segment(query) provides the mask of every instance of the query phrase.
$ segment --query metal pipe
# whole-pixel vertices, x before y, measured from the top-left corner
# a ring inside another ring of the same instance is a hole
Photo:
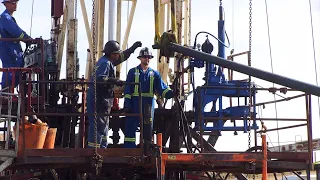
[[[300,94],[300,95],[289,97],[284,98],[282,99],[271,101],[263,102],[254,104],[254,106],[259,106],[263,105],[261,106],[265,105],[275,103],[286,101],[287,101],[297,98],[305,96],[305,94]]]
[[[258,78],[294,89],[308,93],[316,96],[320,96],[320,87],[293,79],[268,72],[255,68],[251,67],[238,63],[234,62],[218,57],[205,53],[186,47],[173,43],[168,43],[168,46],[167,46],[169,50],[181,53],[187,56],[190,56],[198,60],[201,60],[217,64],[218,65],[224,67]]]
[[[160,40],[161,35],[160,34],[160,9],[159,11],[160,7],[160,1],[158,0],[154,0],[154,13],[155,27],[155,31],[154,44],[158,44]]]
[[[174,0],[172,0],[170,1],[171,5],[170,3],[171,7],[171,28],[175,36],[177,37],[177,27],[176,12],[176,1]]]
[[[85,138],[84,140],[85,134],[85,108],[86,96],[85,87],[82,83],[81,89],[82,87],[82,96],[81,100],[82,98],[81,112],[82,116],[80,117],[79,132],[80,136],[78,138],[78,148],[84,148],[84,146]],[[85,81],[84,76],[81,80],[81,82],[84,82]]]
[[[267,132],[278,130],[288,129],[293,128],[304,126],[307,126],[307,123],[303,123],[305,124],[301,124],[289,126],[278,128],[271,129],[265,130],[264,131]],[[258,131],[257,133],[261,133],[262,131]]]
[[[34,113],[30,111],[29,111],[25,113],[25,115],[29,115],[46,116],[80,116],[78,117],[85,116],[89,116],[89,115],[93,116],[95,114],[91,113]],[[141,116],[141,114],[137,113],[108,113],[110,114],[104,113],[99,113],[96,115],[101,116],[112,116],[116,117],[121,116]]]
[[[312,116],[311,99],[311,95],[307,95],[306,98],[306,104],[307,120],[307,128],[308,144],[308,149],[309,159],[308,170],[311,170],[313,167],[313,148],[312,127]]]
[[[247,120],[247,118],[241,117],[204,117],[205,122],[212,122],[216,120]],[[301,118],[257,118],[257,120],[266,121],[307,121],[307,119]]]
[[[109,13],[108,30],[108,39],[110,40],[114,40],[115,36],[115,26],[116,10],[115,12],[116,8],[116,0],[109,0]]]
[[[266,180],[268,179],[267,176],[267,148],[266,135],[264,134],[261,135],[262,141],[262,146],[263,154],[262,169],[262,180]]]
[[[161,156],[162,152],[162,143],[163,145],[162,137],[162,133],[158,133],[157,136],[157,146],[159,146],[159,157],[157,157],[157,164],[160,163],[160,166],[157,166],[157,178],[161,177],[162,175],[162,160]]]
[[[162,143],[163,145],[162,138],[162,133],[158,133],[157,136],[157,145],[159,146],[159,150],[161,154],[162,152],[162,145],[163,147]]]

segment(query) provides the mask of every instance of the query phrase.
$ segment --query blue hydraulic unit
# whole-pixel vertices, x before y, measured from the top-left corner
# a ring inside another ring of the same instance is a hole
[[[256,109],[254,105],[256,101],[256,93],[255,86],[251,87],[251,94],[250,91],[250,85],[248,81],[242,81],[238,80],[226,81],[222,68],[212,63],[206,63],[198,59],[191,59],[190,64],[192,73],[195,67],[200,68],[204,67],[206,68],[204,80],[205,80],[205,84],[195,90],[193,108],[194,106],[195,114],[196,129],[200,129],[200,121],[202,125],[201,129],[207,132],[218,131],[220,136],[222,131],[235,131],[233,132],[241,131],[246,132],[251,129],[258,129],[256,122]],[[225,29],[224,23],[225,23],[223,15],[224,14],[222,5],[220,2],[219,10],[218,33],[218,38],[207,32],[199,32],[196,36],[194,44],[194,48],[196,48],[196,40],[198,35],[202,33],[207,33],[207,38],[203,44],[197,46],[198,50],[210,54],[213,52],[213,46],[208,39],[208,35],[214,37],[218,42],[218,56],[225,59],[225,48],[229,46],[225,46]],[[224,104],[223,97],[231,98],[233,99],[237,98],[238,105],[226,108],[222,105]],[[252,118],[253,122],[249,128],[248,122],[250,115],[249,101],[250,95],[252,100]],[[211,102],[213,103],[210,111],[205,113],[205,106]],[[223,126],[228,119],[233,120],[233,126]],[[210,117],[213,125],[209,126],[205,121],[210,119]],[[235,119],[243,121],[241,125],[236,123]],[[192,74],[192,82],[193,88],[195,87],[194,82],[193,73]]]

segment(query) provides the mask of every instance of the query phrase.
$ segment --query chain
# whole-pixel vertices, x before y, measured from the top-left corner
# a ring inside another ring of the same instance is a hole
[[[251,76],[249,76],[249,118],[248,125],[249,129],[248,138],[248,147],[250,150],[251,146],[251,125],[252,115],[251,111],[252,105],[252,93]],[[248,66],[251,66],[251,58],[252,40],[252,0],[249,0],[249,47],[248,62]]]
[[[249,47],[248,62],[248,66],[251,66],[252,54],[252,0],[249,0]],[[252,113],[253,113],[251,109],[252,109],[252,85],[253,87],[251,80],[252,80],[250,75],[249,78],[249,121],[248,125],[249,127],[248,140],[248,144],[249,150],[251,147],[251,127]],[[255,180],[255,167],[253,167],[254,172],[253,175],[253,180]]]
[[[95,67],[96,63],[96,58],[95,54],[96,52],[95,45],[96,41],[95,36],[95,0],[92,0],[92,38],[93,48],[92,46],[93,54],[93,59],[92,59],[94,67],[93,71],[93,76],[94,94],[94,133],[94,146],[95,144],[93,160],[95,161],[95,165],[96,175],[98,175],[98,168],[99,170],[98,162],[103,158],[98,154],[97,147],[97,109],[96,105],[97,99],[97,93],[96,89],[97,85],[96,80],[96,72],[97,68]]]

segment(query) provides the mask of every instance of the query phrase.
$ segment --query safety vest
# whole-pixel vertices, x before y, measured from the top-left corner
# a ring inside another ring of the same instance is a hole
[[[141,93],[141,96],[144,97],[154,97],[153,87],[154,81],[154,72],[152,71],[148,72],[153,74],[151,75],[150,76],[150,82],[149,93]],[[138,83],[139,83],[139,75],[140,77],[139,69],[137,68],[135,68],[135,81],[133,82]],[[138,90],[139,86],[137,85],[134,86],[134,91],[132,95],[133,96],[139,96],[139,92]]]

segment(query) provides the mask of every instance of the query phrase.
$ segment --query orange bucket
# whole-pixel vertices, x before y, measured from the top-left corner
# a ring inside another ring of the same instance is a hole
[[[46,135],[45,141],[43,147],[45,149],[52,149],[54,148],[55,140],[56,136],[57,128],[49,128]]]
[[[48,127],[47,125],[31,124],[25,124],[25,133],[24,131],[25,137],[25,148],[28,149],[41,149],[43,148],[46,137],[47,131],[48,131]],[[23,139],[22,126],[21,124],[19,131],[18,150],[18,156],[21,155],[23,146]]]

